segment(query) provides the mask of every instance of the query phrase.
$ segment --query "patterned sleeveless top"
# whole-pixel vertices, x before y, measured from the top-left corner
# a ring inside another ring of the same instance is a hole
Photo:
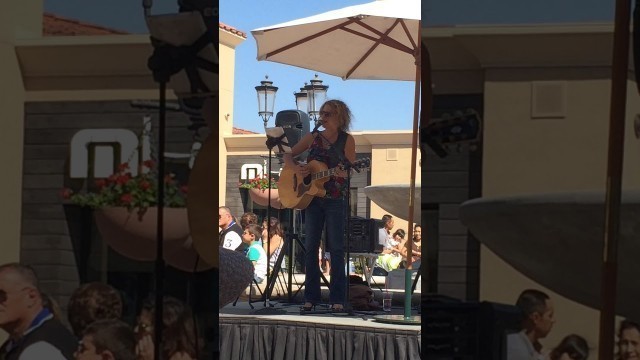
[[[313,141],[309,149],[309,154],[306,161],[316,160],[322,162],[330,169],[334,167],[338,166],[339,162],[337,158],[330,149],[324,147],[324,139],[320,136],[316,136]],[[324,183],[324,188],[326,191],[325,198],[337,199],[346,197],[347,193],[347,188],[346,178],[330,176],[328,181]]]

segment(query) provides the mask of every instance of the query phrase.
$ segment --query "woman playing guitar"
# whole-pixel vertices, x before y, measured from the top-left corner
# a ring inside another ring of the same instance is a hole
[[[320,278],[320,270],[317,259],[322,233],[326,223],[326,232],[327,250],[331,253],[332,263],[330,277],[330,301],[332,305],[331,310],[335,312],[344,312],[346,281],[344,251],[344,239],[347,184],[346,178],[348,173],[344,170],[339,170],[324,183],[326,194],[322,197],[315,197],[306,209],[305,220],[306,246],[305,261],[306,274],[305,295],[305,303],[301,309],[303,311],[311,311],[321,301]],[[341,165],[337,151],[351,163],[355,162],[356,156],[354,137],[347,133],[351,122],[351,112],[344,102],[337,100],[329,100],[322,105],[320,112],[320,122],[325,130],[305,135],[292,149],[291,153],[284,155],[285,166],[294,168],[298,177],[302,178],[309,175],[309,167],[304,163],[297,163],[293,158],[309,149],[307,163],[313,160],[323,162],[330,168]]]

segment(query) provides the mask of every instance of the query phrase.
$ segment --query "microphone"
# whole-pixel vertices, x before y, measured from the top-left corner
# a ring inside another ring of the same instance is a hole
[[[320,126],[322,126],[323,122],[320,120],[319,119],[316,123],[315,127],[314,128],[311,133],[313,134],[317,133]]]

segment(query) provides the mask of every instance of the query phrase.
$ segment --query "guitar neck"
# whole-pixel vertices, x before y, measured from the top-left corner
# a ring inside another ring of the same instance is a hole
[[[329,169],[312,174],[312,180],[315,180],[327,177],[334,175],[337,169],[337,167],[335,167],[330,169]]]

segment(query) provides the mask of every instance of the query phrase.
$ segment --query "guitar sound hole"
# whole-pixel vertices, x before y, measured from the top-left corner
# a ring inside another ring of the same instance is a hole
[[[312,179],[311,180],[311,175],[307,175],[303,180],[303,184],[305,185],[309,185],[310,184]]]

